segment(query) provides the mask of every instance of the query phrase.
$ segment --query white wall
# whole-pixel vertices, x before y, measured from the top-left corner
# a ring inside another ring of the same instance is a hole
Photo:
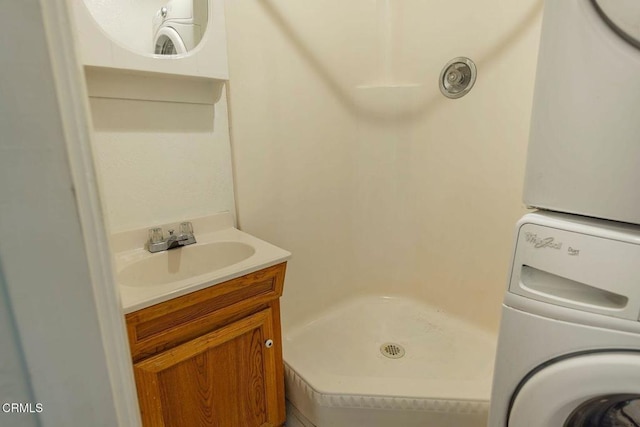
[[[500,302],[505,285],[514,223],[525,210],[520,202],[542,1],[504,2],[497,0],[457,3],[416,0],[397,2],[378,0],[295,2],[276,0],[268,2],[226,1],[230,72],[230,98],[239,223],[243,229],[292,251],[283,301],[284,326],[309,318],[335,301],[359,293],[406,294],[416,296],[492,329],[497,329]],[[437,79],[444,63],[457,56],[468,56],[478,64],[478,81],[470,94],[459,100],[447,100],[439,92]]]
[[[101,182],[102,196],[111,232],[115,232],[180,221],[224,211],[235,212],[228,123],[227,102],[223,84],[204,79],[182,79],[165,76],[112,73],[89,69],[87,77],[94,132],[94,153]]]
[[[92,272],[89,264],[77,200],[79,193],[77,183],[72,179],[68,155],[69,128],[64,126],[63,117],[73,116],[73,112],[61,108],[61,98],[78,100],[81,82],[73,81],[62,91],[59,83],[80,74],[73,52],[72,40],[68,26],[61,26],[59,21],[68,22],[63,2],[24,0],[17,2],[5,2],[0,21],[4,35],[0,40],[0,69],[0,130],[0,250],[0,261],[2,276],[0,303],[3,314],[2,338],[6,338],[9,316],[15,324],[15,337],[20,343],[19,354],[13,353],[12,341],[1,341],[0,356],[3,364],[13,359],[14,369],[17,355],[27,372],[28,392],[20,380],[0,386],[2,399],[20,399],[19,403],[42,403],[43,409],[36,424],[31,416],[0,413],[0,425],[15,426],[39,425],[44,427],[85,425],[110,427],[119,425],[114,388],[104,346],[106,341],[97,315]],[[73,133],[85,125],[83,116],[72,123]],[[121,349],[127,351],[122,319]],[[91,183],[93,177],[88,173],[82,177]]]
[[[15,325],[3,277],[0,270],[0,342],[4,343],[0,349],[0,405],[13,402],[26,403],[35,401],[29,382],[28,372],[24,363],[22,350]],[[0,413],[0,421],[7,425],[11,422],[12,427],[38,427],[38,416],[34,414],[12,414]]]

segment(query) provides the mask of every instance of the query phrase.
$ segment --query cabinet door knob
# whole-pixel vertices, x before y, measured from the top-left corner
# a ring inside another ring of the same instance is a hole
[[[269,339],[268,338],[265,342],[265,346],[268,348],[271,348],[273,345],[273,340]]]

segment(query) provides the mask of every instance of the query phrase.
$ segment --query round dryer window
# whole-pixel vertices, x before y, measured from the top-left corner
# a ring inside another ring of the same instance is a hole
[[[629,427],[640,426],[640,395],[636,394],[620,394],[608,396],[598,397],[585,402],[573,412],[563,427]]]
[[[531,427],[627,427],[640,426],[640,352],[607,352],[582,355],[566,358],[537,370],[522,383],[512,400],[510,409],[508,427],[526,426]]]
[[[156,35],[155,48],[155,54],[168,55],[183,54],[187,52],[186,46],[177,31],[170,27],[164,27],[159,29]]]
[[[597,10],[606,23],[621,36],[635,46],[640,48],[640,1],[636,0],[591,0],[595,5]]]

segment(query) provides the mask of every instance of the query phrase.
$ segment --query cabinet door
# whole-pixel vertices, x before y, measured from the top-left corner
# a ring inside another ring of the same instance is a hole
[[[277,346],[267,347],[264,341],[274,338],[272,312],[269,308],[138,363],[134,367],[143,422],[145,427],[193,427],[204,426],[227,427],[257,427],[277,425],[279,416],[276,376],[275,353]]]

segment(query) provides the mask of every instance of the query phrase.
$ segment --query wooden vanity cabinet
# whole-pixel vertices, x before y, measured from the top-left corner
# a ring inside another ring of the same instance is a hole
[[[280,326],[279,298],[282,293],[286,262],[229,281],[128,314],[126,318],[143,427],[192,427],[204,426],[227,427],[253,427],[280,426],[285,422],[284,380]]]

